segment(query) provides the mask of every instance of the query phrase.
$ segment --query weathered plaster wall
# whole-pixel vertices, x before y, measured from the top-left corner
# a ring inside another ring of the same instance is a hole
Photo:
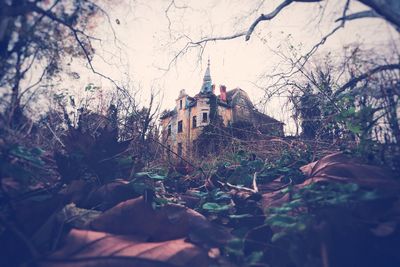
[[[193,147],[193,142],[198,138],[201,133],[204,126],[208,125],[209,121],[209,117],[210,109],[208,102],[208,98],[202,98],[198,97],[197,99],[196,97],[196,105],[192,107],[190,112],[191,114],[191,128],[189,129],[190,133],[189,138],[189,142],[188,147],[191,148]],[[193,128],[193,121],[192,123],[193,116],[196,116],[197,126],[196,128]],[[207,121],[203,122],[203,113],[207,113]]]
[[[163,129],[162,133],[163,143],[170,147],[175,153],[178,153],[178,143],[182,143],[182,156],[188,157],[192,155],[192,148],[194,142],[202,132],[204,126],[208,125],[210,121],[210,109],[209,98],[206,96],[198,95],[194,98],[191,98],[182,90],[176,102],[175,113],[171,116],[164,118],[161,122]],[[233,108],[223,103],[218,105],[218,113],[221,117],[225,126],[229,126],[229,123],[244,121],[261,126],[271,132],[278,132],[283,134],[283,125],[271,118],[254,110],[254,107],[246,92],[240,89],[235,89],[231,97],[231,104]],[[182,132],[178,133],[178,122],[182,120]],[[197,126],[193,128],[193,116],[196,116]],[[207,120],[203,122],[203,113],[207,113]],[[168,125],[171,125],[171,134],[168,136]],[[181,106],[181,99],[182,101],[182,109]]]
[[[224,125],[227,126],[232,122],[232,109],[227,107],[222,106],[218,106],[218,114],[222,117]]]

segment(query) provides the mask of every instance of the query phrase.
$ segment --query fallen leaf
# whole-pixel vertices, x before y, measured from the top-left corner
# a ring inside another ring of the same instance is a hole
[[[98,188],[93,189],[88,195],[86,200],[79,206],[85,208],[90,208],[97,207],[101,205],[100,209],[105,210],[112,207],[121,202],[139,196],[134,190],[132,185],[127,181],[126,181],[120,179],[106,184]]]
[[[400,183],[393,178],[393,174],[389,171],[380,167],[361,163],[358,159],[350,157],[340,152],[338,153],[330,154],[315,162],[305,165],[300,168],[303,173],[308,176],[308,179],[302,184],[297,187],[301,187],[315,182],[328,181],[355,183],[368,188],[381,188],[393,190],[400,190]]]
[[[197,267],[210,266],[212,260],[207,256],[207,251],[182,239],[173,240],[161,242],[144,242],[142,238],[134,236],[119,236],[101,232],[73,229],[68,235],[64,246],[49,257],[41,262],[40,266],[44,267],[57,266],[90,267],[104,267],[102,266],[113,267],[128,266],[133,267],[138,266],[142,267],[177,266],[186,266]]]
[[[172,204],[168,204],[156,209],[152,208],[151,203],[146,203],[141,196],[139,198],[128,200],[119,204],[106,212],[94,220],[90,224],[90,229],[97,231],[102,231],[115,234],[134,235],[141,235],[153,241],[161,241],[189,237],[195,242],[200,242],[212,245],[225,243],[231,237],[226,231],[210,223],[204,216],[195,211],[180,205]]]

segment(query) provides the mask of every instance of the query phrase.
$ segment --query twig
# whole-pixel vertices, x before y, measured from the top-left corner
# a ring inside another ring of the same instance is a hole
[[[254,192],[257,192],[255,193],[259,192],[259,191],[256,180],[257,180],[257,172],[255,172],[253,176],[253,180],[252,184]]]
[[[64,148],[66,147],[61,140],[56,134],[47,122],[45,122],[45,124],[50,131],[58,142],[60,143],[63,148]]]
[[[233,189],[245,191],[253,193],[255,193],[259,192],[254,189],[242,186],[239,186],[231,184],[228,182],[224,184],[229,188],[232,188]]]

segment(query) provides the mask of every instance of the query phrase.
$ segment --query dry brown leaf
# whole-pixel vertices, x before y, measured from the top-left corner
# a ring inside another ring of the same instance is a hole
[[[169,204],[154,210],[150,203],[146,203],[142,197],[138,198],[129,200],[121,203],[109,210],[99,217],[91,222],[90,226],[91,230],[108,232],[113,234],[136,235],[141,235],[153,241],[162,241],[186,237],[190,237],[195,242],[200,242],[212,245],[217,245],[227,242],[230,236],[227,232],[210,223],[204,216],[195,211],[180,205]]]
[[[302,172],[309,177],[303,184],[298,186],[304,186],[315,182],[326,181],[347,182],[360,184],[359,185],[371,188],[381,188],[393,190],[397,190],[400,189],[400,183],[393,179],[393,174],[387,170],[379,167],[360,163],[357,159],[348,157],[342,153],[335,153],[324,157],[317,161],[301,167]]]
[[[161,242],[144,242],[140,237],[130,236],[119,236],[101,232],[73,229],[69,234],[62,249],[56,252],[41,263],[42,267],[58,266],[89,267],[119,267],[126,266],[133,267],[138,266],[142,267],[177,266],[185,266],[198,267],[209,266],[211,263],[206,251],[201,248],[182,239],[173,240]]]
[[[101,204],[103,209],[103,210],[112,207],[121,202],[138,196],[138,194],[134,192],[133,188],[129,182],[121,179],[116,179],[118,180],[113,181],[98,188],[94,188],[88,195],[86,200],[80,206],[84,208],[90,208],[95,207]]]
[[[276,191],[274,192],[264,193],[262,196],[261,204],[265,211],[272,207],[278,207],[285,203],[289,201],[289,194],[287,193],[285,194],[280,191]]]

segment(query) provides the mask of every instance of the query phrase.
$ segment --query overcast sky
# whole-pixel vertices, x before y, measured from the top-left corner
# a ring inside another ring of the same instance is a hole
[[[94,63],[97,70],[117,80],[129,80],[140,93],[141,99],[145,101],[151,89],[160,90],[163,108],[172,107],[180,89],[185,89],[191,95],[196,94],[200,89],[208,56],[211,61],[211,76],[216,85],[224,84],[230,89],[239,87],[247,91],[255,103],[263,96],[263,92],[257,85],[264,86],[259,78],[278,69],[284,70],[288,67],[285,62],[275,51],[287,51],[289,42],[300,52],[304,53],[332,29],[336,26],[335,19],[341,16],[345,0],[330,0],[326,6],[315,3],[293,3],[271,21],[260,23],[250,40],[246,42],[243,37],[235,40],[208,43],[200,58],[198,48],[190,49],[187,53],[180,56],[169,66],[174,57],[191,38],[194,42],[206,36],[223,36],[246,30],[254,19],[262,13],[270,13],[281,1],[266,1],[222,0],[184,1],[176,0],[167,13],[171,0],[153,0],[151,1],[136,1],[120,4],[110,1],[104,5],[110,16],[112,26],[118,40],[114,39],[109,23],[105,20],[96,20],[96,36],[102,38],[102,42],[96,44],[96,55]],[[368,48],[385,49],[399,44],[399,34],[389,25],[381,19],[365,19],[347,23],[344,29],[340,30],[325,43],[319,53],[331,52],[338,53],[347,45],[357,42]],[[266,113],[284,121],[288,119],[287,114],[280,109],[282,103],[275,101],[267,106]],[[110,86],[107,82],[91,75],[81,75],[80,84],[94,82],[105,87]],[[367,8],[352,0],[350,11],[363,10]]]

